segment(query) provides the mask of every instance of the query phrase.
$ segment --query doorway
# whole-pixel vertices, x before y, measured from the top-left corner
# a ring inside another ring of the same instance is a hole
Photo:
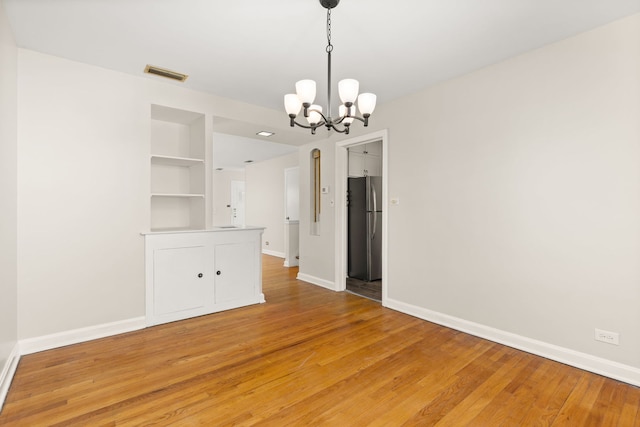
[[[381,228],[383,217],[385,213],[381,202],[382,190],[382,141],[374,141],[348,147],[347,210],[347,269],[346,290],[352,293],[372,299],[380,302],[382,294],[382,276],[381,272],[382,252],[382,232]]]
[[[285,208],[285,254],[284,267],[294,267],[299,265],[299,166],[284,169],[284,178],[285,186],[284,190]]]
[[[336,203],[336,222],[337,226],[336,245],[336,288],[340,291],[348,291],[381,302],[384,306],[387,296],[387,217],[386,213],[387,203],[387,131],[382,131],[347,140],[337,144],[336,151],[336,194],[345,194],[344,203]],[[354,188],[353,183],[364,188],[358,191],[370,199],[374,198],[371,191],[375,191],[375,207],[372,200],[367,209],[366,199],[360,201],[364,208],[357,208],[356,213],[361,218],[354,223],[350,210],[350,203],[358,204],[356,200],[352,200]],[[350,242],[350,232],[355,227],[360,227],[360,234],[364,234],[369,240],[367,244],[372,244],[374,239],[379,246],[378,252],[370,252],[371,248],[355,247]],[[363,265],[354,265],[353,255],[368,258],[376,258],[364,269],[369,268],[369,272],[356,271]],[[367,181],[378,181],[375,185]],[[370,271],[378,268],[378,273]]]

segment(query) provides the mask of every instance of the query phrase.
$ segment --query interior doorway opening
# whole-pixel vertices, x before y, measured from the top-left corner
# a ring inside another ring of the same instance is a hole
[[[381,302],[382,298],[382,223],[384,212],[382,201],[382,141],[378,140],[348,147],[347,210],[347,268],[346,291]]]
[[[380,302],[384,305],[387,297],[387,218],[386,214],[387,200],[387,131],[383,130],[370,134],[343,141],[337,144],[336,153],[336,192],[345,195],[344,203],[336,203],[336,287],[337,291],[346,291]]]

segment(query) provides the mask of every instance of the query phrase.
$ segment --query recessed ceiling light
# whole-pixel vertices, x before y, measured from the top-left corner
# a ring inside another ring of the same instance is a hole
[[[244,163],[251,163],[254,161],[252,160],[245,160]]]
[[[275,134],[274,132],[263,131],[259,131],[261,132],[256,133],[256,135],[264,137],[269,137]]]

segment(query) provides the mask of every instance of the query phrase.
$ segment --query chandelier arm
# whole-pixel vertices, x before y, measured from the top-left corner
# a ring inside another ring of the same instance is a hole
[[[349,134],[350,127],[345,124],[343,129],[341,129],[336,126],[341,124],[342,120],[336,122],[332,122],[325,120],[321,121],[321,122],[314,125],[305,125],[296,121],[293,117],[290,121],[290,126],[292,127],[296,126],[311,130],[313,135],[315,134],[315,130],[320,127],[325,126],[330,130],[333,129],[335,132]],[[357,118],[361,121],[363,119]]]
[[[365,123],[365,119],[362,118],[358,116],[351,116],[347,117],[349,118],[361,121],[361,122]],[[346,116],[345,118],[347,118]]]
[[[322,124],[328,123],[332,121],[320,111],[315,109],[310,109],[307,111],[311,111],[317,113],[321,116],[323,120]],[[305,117],[307,117],[306,115]]]
[[[305,125],[296,121],[297,120],[293,119],[291,121],[291,128],[292,126],[293,128],[294,124],[300,127],[307,129],[315,130],[316,129],[319,127],[326,125],[326,122],[324,121],[314,125]]]
[[[342,130],[334,125],[338,123],[332,123],[330,124],[326,124],[325,126],[330,129],[332,129],[337,132],[340,133],[349,133],[349,128],[345,126],[344,130],[343,128]]]

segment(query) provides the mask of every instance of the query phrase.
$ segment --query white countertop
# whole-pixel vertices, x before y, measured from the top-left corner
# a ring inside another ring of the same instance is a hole
[[[216,226],[206,229],[177,229],[155,230],[147,232],[143,232],[140,234],[145,235],[167,234],[186,233],[213,232],[230,232],[237,231],[260,230],[264,230],[266,227],[252,226],[235,226],[229,225],[227,226]]]

